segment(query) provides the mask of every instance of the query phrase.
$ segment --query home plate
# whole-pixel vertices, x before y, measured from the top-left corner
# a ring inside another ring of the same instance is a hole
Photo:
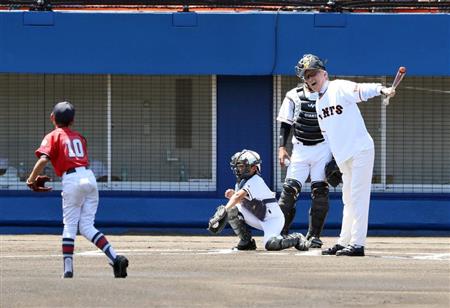
[[[313,249],[315,250],[310,250],[303,252],[296,253],[295,255],[302,256],[321,256],[322,254],[321,255],[321,250],[319,249]]]

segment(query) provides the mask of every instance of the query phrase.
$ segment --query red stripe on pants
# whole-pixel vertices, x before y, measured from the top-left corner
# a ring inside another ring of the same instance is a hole
[[[105,248],[104,247],[108,242],[104,236],[102,236],[97,242],[96,246],[101,249]]]
[[[74,247],[75,246],[69,246],[63,245],[62,248],[63,253],[72,253],[73,255]]]

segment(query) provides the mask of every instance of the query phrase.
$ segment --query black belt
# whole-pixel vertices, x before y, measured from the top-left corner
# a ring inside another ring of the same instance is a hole
[[[76,171],[76,168],[71,168],[67,170],[65,174],[67,175],[73,173],[77,172]],[[86,165],[85,169],[89,169]]]
[[[269,203],[274,203],[278,202],[276,198],[268,198],[270,199],[266,199],[262,200],[263,204],[265,204],[265,205]]]
[[[305,146],[313,146],[318,144],[324,141],[324,139],[322,139],[314,141],[308,141],[306,140],[302,141],[296,138],[297,141]]]

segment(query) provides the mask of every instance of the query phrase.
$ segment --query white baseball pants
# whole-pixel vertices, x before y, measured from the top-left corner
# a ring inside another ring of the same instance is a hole
[[[64,174],[62,178],[63,220],[64,225],[63,238],[70,238],[75,239],[78,228],[81,234],[91,241],[93,236],[99,231],[94,228],[94,222],[99,200],[99,194],[96,179],[92,171],[83,167],[77,167],[75,172],[68,174]]]
[[[267,206],[266,215],[264,221],[259,220],[256,216],[240,204],[237,204],[239,211],[244,217],[245,222],[250,226],[264,232],[264,236],[263,241],[265,245],[268,240],[273,237],[279,236],[283,227],[285,222],[284,215],[281,210],[277,203],[269,203],[265,206]]]
[[[313,146],[305,146],[302,144],[293,144],[293,148],[291,158],[291,162],[287,170],[286,178],[291,178],[297,180],[303,187],[309,175],[312,183],[313,182],[325,181],[325,165],[331,160],[332,154],[326,141]]]
[[[368,150],[364,150],[358,153],[351,158],[339,165],[340,170],[343,174],[343,180],[342,199],[344,204],[343,211],[343,216],[340,236],[338,242],[341,246],[355,245],[365,246],[368,227],[368,219],[370,198],[371,186],[375,152],[373,148]]]

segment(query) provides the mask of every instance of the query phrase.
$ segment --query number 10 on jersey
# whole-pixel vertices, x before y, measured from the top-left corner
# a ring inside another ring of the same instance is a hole
[[[73,140],[68,139],[66,142],[67,150],[68,148],[68,153],[69,157],[75,157],[80,158],[84,157],[84,153],[83,146],[81,140],[77,139],[73,139]]]

